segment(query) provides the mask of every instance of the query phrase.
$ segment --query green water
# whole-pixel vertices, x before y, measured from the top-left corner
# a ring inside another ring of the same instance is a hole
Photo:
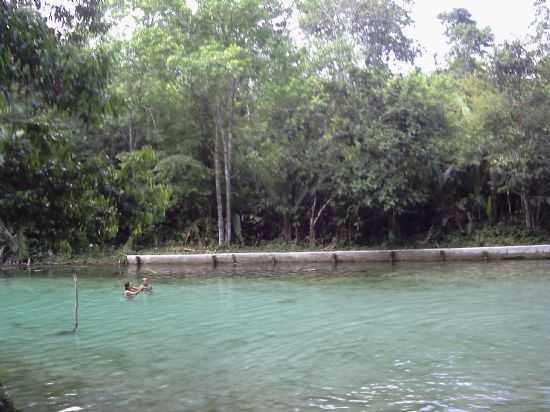
[[[60,335],[56,332],[72,329],[73,295],[72,272],[53,271],[0,273],[0,380],[5,382],[10,396],[23,411],[87,410],[92,411],[310,411],[339,409],[362,411],[550,411],[550,262],[516,262],[497,264],[350,267],[256,269],[247,273],[240,269],[214,275],[192,269],[177,274],[160,268],[145,273],[154,283],[154,293],[127,300],[121,293],[124,280],[136,281],[143,273],[118,273],[112,269],[80,270],[80,331],[75,335]]]

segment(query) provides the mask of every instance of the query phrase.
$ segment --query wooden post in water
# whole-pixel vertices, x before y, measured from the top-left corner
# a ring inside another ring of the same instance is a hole
[[[78,278],[76,274],[76,272],[73,276],[74,283],[75,289],[75,323],[74,327],[73,332],[76,332],[78,328],[79,320],[79,304],[78,283]]]

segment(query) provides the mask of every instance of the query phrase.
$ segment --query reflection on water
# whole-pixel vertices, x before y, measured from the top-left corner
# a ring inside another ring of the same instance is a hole
[[[550,316],[550,263],[542,261],[477,264],[413,264],[369,266],[287,266],[208,268],[145,267],[122,274],[117,268],[77,268],[80,280],[80,329],[77,335],[59,336],[58,331],[70,329],[73,321],[73,269],[0,273],[0,380],[6,382],[9,393],[24,411],[98,410],[139,411],[307,411],[341,409],[353,411],[413,411],[464,410],[521,411],[550,410]],[[122,296],[122,285],[127,279],[137,283],[144,275],[153,282],[155,292],[128,300]]]

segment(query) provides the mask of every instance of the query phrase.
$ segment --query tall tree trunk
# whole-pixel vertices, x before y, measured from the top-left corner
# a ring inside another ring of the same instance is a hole
[[[220,134],[219,117],[219,112],[216,113],[215,132],[214,161],[215,167],[215,180],[216,196],[217,210],[218,232],[218,242],[219,246],[223,245],[225,240],[224,231],[223,203],[222,200],[222,176],[220,158],[220,139],[219,132]]]
[[[521,201],[524,214],[525,224],[528,231],[532,231],[533,229],[531,213],[528,196],[526,192],[522,190],[521,195]]]
[[[146,120],[146,126],[145,137],[146,143],[150,143],[151,142],[150,127],[150,117],[148,114],[147,108],[144,108],[144,113]]]
[[[535,211],[533,215],[532,224],[533,222],[533,229],[535,229],[536,230],[539,226],[542,219],[541,215],[543,202],[541,202],[540,198],[537,198],[536,210]]]
[[[317,200],[317,196],[315,196],[313,202],[310,214],[309,229],[309,245],[310,247],[314,247],[316,243],[315,224],[314,218]]]
[[[0,245],[1,249],[0,258],[0,264],[5,262],[9,258],[14,258],[18,255],[19,251],[19,242],[16,234],[12,234],[6,225],[5,226],[3,222],[0,218]]]
[[[230,106],[229,120],[225,125],[225,129],[223,134],[224,150],[224,163],[226,198],[226,216],[225,239],[226,245],[230,245],[232,240],[232,206],[231,202],[232,198],[232,188],[231,183],[232,165],[231,161],[232,157],[232,146],[235,104],[238,82],[236,79],[232,79],[230,83],[230,87],[228,91],[227,99],[226,103]]]
[[[128,128],[129,146],[129,150],[130,152],[133,151],[134,144],[133,131],[133,123],[132,114],[130,111],[128,122]]]
[[[490,169],[490,196],[488,201],[487,210],[488,217],[491,225],[495,224],[497,220],[498,216],[498,197],[496,179],[495,173]]]
[[[388,239],[391,243],[395,242],[399,235],[399,227],[397,219],[397,215],[395,209],[396,208],[392,208],[391,213],[389,217],[389,230]]]
[[[512,200],[510,197],[510,192],[508,189],[506,192],[506,198],[508,206],[508,220],[512,220]]]
[[[317,199],[316,195],[313,202],[310,216],[309,229],[309,243],[310,247],[314,247],[316,244],[316,233],[315,228],[317,223],[323,212],[329,204],[332,199],[331,196],[321,207],[316,214]]]
[[[232,214],[231,205],[231,165],[232,133],[229,127],[224,134],[224,170],[225,174],[226,206],[226,214],[225,241],[226,245],[230,245],[231,241],[232,227],[232,223],[231,218]]]
[[[290,222],[288,215],[285,212],[282,217],[282,224],[280,238],[288,243],[291,239],[292,237],[292,230]]]
[[[316,236],[315,227],[310,220],[309,235],[309,246],[311,247],[315,247],[316,243]]]

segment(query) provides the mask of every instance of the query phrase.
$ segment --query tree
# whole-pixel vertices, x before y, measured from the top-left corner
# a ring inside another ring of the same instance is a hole
[[[220,244],[230,244],[232,231],[231,225],[232,215],[231,201],[232,191],[231,183],[232,177],[232,158],[233,136],[237,113],[237,102],[239,90],[247,77],[251,62],[245,50],[233,44],[224,49],[221,45],[210,44],[200,48],[189,56],[182,64],[188,68],[190,85],[196,94],[206,98],[213,113],[215,131],[214,142],[215,146],[214,155],[217,203],[218,207],[218,218],[219,240]],[[222,147],[225,182],[225,228],[223,224],[221,178],[220,143]]]
[[[541,207],[545,202],[545,193],[540,191],[544,186],[537,185],[546,175],[549,166],[546,155],[548,153],[546,120],[548,103],[547,92],[548,78],[544,69],[545,61],[537,64],[534,51],[529,51],[520,41],[506,42],[496,51],[493,68],[495,84],[507,100],[506,115],[498,127],[505,127],[502,149],[497,164],[506,177],[506,188],[519,194],[521,202],[526,230],[533,231],[540,223]]]
[[[157,165],[157,159],[154,150],[150,147],[145,147],[140,150],[119,154],[118,159],[120,163],[116,176],[117,185],[120,189],[118,196],[118,207],[120,215],[120,224],[121,230],[118,235],[123,239],[127,248],[134,246],[134,242],[142,236],[144,231],[163,219],[170,200],[172,190],[168,185],[158,182],[156,178],[155,169]]]
[[[351,166],[347,184],[357,202],[367,208],[382,211],[382,215],[388,217],[390,239],[394,238],[398,231],[398,218],[405,213],[416,209],[421,205],[426,205],[430,198],[437,175],[442,167],[442,156],[439,140],[453,138],[452,125],[446,112],[447,107],[453,107],[445,100],[443,86],[437,83],[438,78],[432,79],[418,73],[411,74],[406,77],[389,79],[373,96],[372,91],[361,91],[361,88],[372,82],[370,73],[358,73],[357,82],[360,99],[378,103],[369,109],[370,115],[364,116],[355,135],[354,144],[349,148],[347,161]]]
[[[316,226],[320,218],[334,198],[331,194],[334,167],[338,164],[335,158],[335,146],[329,131],[328,96],[322,82],[298,69],[294,73],[290,73],[287,82],[267,84],[261,95],[259,114],[262,118],[261,132],[250,136],[246,158],[249,172],[253,177],[256,190],[263,194],[258,210],[275,214],[273,218],[280,229],[279,237],[287,241],[292,239],[294,230],[294,240],[298,241],[301,221],[308,221],[307,235],[311,246],[316,244]]]
[[[57,31],[49,26],[49,22],[33,6],[40,8],[40,2],[0,2],[0,92],[0,172],[3,176],[0,200],[0,219],[4,228],[16,234],[20,246],[26,243],[26,238],[42,242],[42,247],[67,250],[67,241],[82,245],[78,240],[89,236],[91,241],[102,241],[111,237],[114,227],[111,217],[112,203],[100,193],[92,197],[98,207],[86,209],[101,221],[96,222],[97,230],[88,231],[88,226],[79,222],[83,208],[76,198],[83,196],[91,201],[89,185],[94,185],[95,177],[81,176],[82,181],[78,182],[80,169],[85,162],[70,153],[74,143],[71,136],[82,133],[109,108],[109,98],[104,92],[108,80],[109,56],[100,49],[86,44],[86,36],[99,33],[104,28],[101,23],[101,13],[97,3],[87,2],[77,3],[76,11],[70,14],[64,6],[54,7],[52,15],[59,24]],[[21,252],[25,248],[19,247],[19,258],[25,257],[29,251]],[[82,229],[82,236],[76,236],[77,229]]]
[[[473,72],[478,66],[480,59],[485,58],[489,50],[493,45],[494,37],[491,29],[487,27],[479,29],[476,22],[468,10],[461,8],[456,8],[448,13],[441,13],[438,17],[444,26],[446,35],[451,47],[449,57],[453,60],[452,65],[460,73],[464,74]]]
[[[235,131],[240,120],[247,117],[242,115],[251,108],[242,106],[248,93],[258,80],[259,73],[269,62],[269,58],[278,38],[282,36],[284,25],[276,22],[284,14],[284,10],[277,0],[240,2],[225,0],[206,0],[199,3],[197,11],[191,20],[192,27],[197,36],[193,38],[191,49],[179,48],[169,59],[170,64],[177,76],[193,95],[207,104],[209,112],[214,124],[214,149],[213,153],[216,190],[219,244],[230,244],[232,237],[232,223],[233,215],[232,202],[233,148]],[[221,170],[222,166],[221,157],[223,153],[223,175],[225,179],[225,190],[222,194]],[[225,195],[225,214],[223,208],[223,195]]]
[[[535,8],[535,18],[531,25],[536,30],[531,40],[537,47],[537,51],[540,57],[547,57],[548,53],[550,50],[550,7],[547,0],[535,0],[533,4]]]
[[[342,45],[350,51],[354,49],[360,50],[360,63],[368,67],[385,68],[390,61],[398,61],[412,63],[417,55],[418,50],[413,41],[405,33],[405,29],[413,22],[406,7],[410,2],[404,1],[402,6],[393,0],[339,0],[330,2],[319,0],[305,0],[299,3],[299,8],[302,14],[300,24],[303,30],[313,39],[320,41],[321,45],[336,44],[335,50],[341,50]]]

